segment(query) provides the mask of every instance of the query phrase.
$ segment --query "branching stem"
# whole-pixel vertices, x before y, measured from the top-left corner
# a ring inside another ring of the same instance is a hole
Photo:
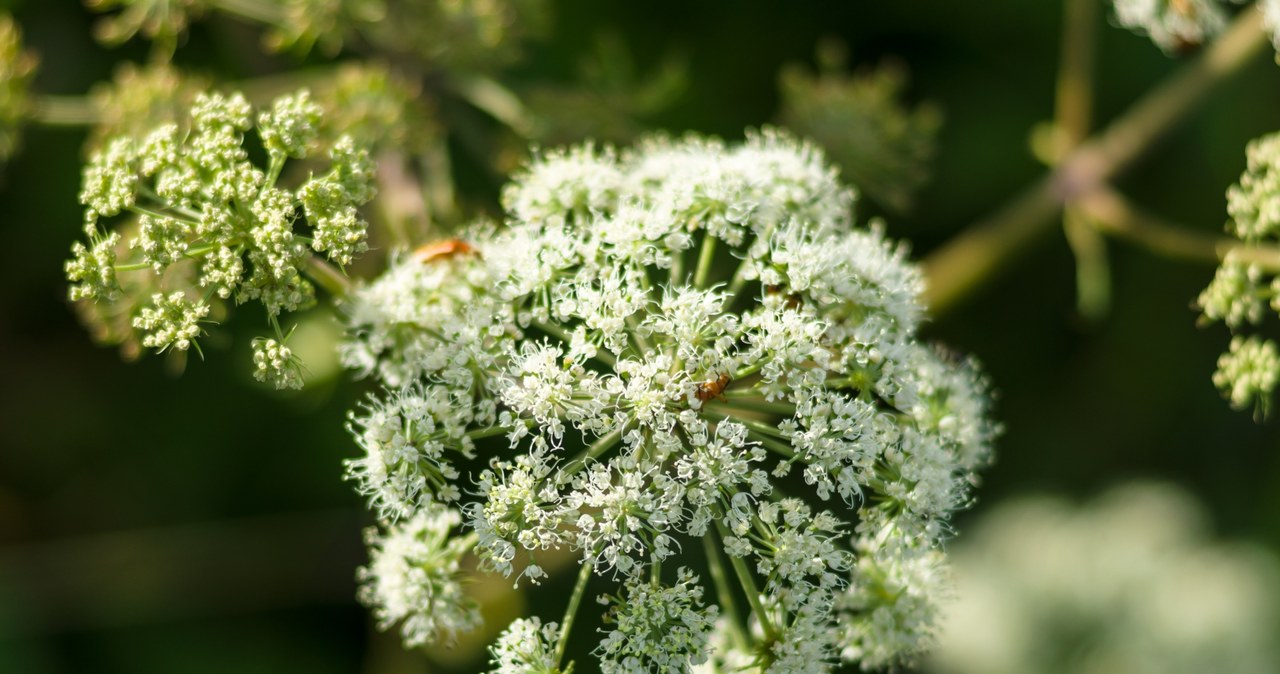
[[[1280,273],[1280,247],[1263,245],[1247,245],[1234,238],[1198,232],[1163,220],[1142,210],[1113,190],[1098,190],[1081,201],[1081,207],[1090,217],[1094,226],[1103,233],[1135,243],[1162,255],[1176,259],[1216,264],[1226,259],[1229,254],[1235,260],[1259,265],[1268,271]]]
[[[1048,231],[1064,203],[1095,191],[1138,159],[1154,142],[1181,120],[1220,83],[1245,65],[1268,45],[1259,10],[1253,6],[1242,11],[1231,28],[1174,76],[1148,94],[1120,118],[1069,155],[1055,170],[1031,185],[990,216],[972,226],[929,256],[924,264],[929,284],[925,300],[935,314],[943,313],[992,278],[1010,260]]]

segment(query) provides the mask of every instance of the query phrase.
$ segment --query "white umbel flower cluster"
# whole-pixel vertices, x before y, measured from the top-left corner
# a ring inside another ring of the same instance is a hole
[[[181,122],[164,124],[142,137],[125,133],[107,140],[84,168],[80,200],[85,208],[85,231],[89,244],[76,242],[65,266],[71,300],[104,304],[104,310],[136,314],[131,325],[143,334],[142,346],[183,351],[198,342],[200,320],[232,300],[237,304],[254,301],[263,304],[275,339],[259,338],[254,345],[255,376],[280,388],[301,387],[301,366],[285,344],[287,336],[278,319],[283,312],[304,308],[315,300],[311,277],[327,281],[322,256],[342,267],[366,249],[366,224],[356,209],[373,198],[373,162],[347,135],[332,142],[323,172],[314,172],[294,190],[279,183],[287,164],[317,154],[322,112],[306,90],[280,97],[256,116],[243,94],[197,94]],[[133,311],[139,287],[154,286],[152,306]],[[266,167],[260,169],[251,158],[258,145],[266,152]],[[248,134],[256,128],[259,143]],[[136,233],[128,240],[120,231]]]
[[[728,662],[707,652],[718,613],[736,648],[755,669],[775,673],[829,671],[842,659],[876,666],[910,656],[928,634],[948,516],[969,502],[975,471],[987,463],[996,429],[988,419],[988,387],[975,366],[919,341],[921,276],[902,247],[886,239],[879,225],[864,230],[853,225],[854,192],[841,183],[817,148],[769,129],[734,147],[707,138],[652,139],[622,153],[589,145],[539,154],[505,190],[506,226],[481,225],[403,256],[385,275],[356,291],[349,304],[350,336],[342,352],[347,365],[379,379],[385,389],[353,414],[351,426],[363,453],[347,463],[349,476],[382,518],[392,523],[444,504],[460,508],[482,567],[519,581],[543,579],[545,550],[575,550],[589,572],[621,583],[623,600],[597,654],[616,671],[680,671],[698,663]],[[662,562],[705,544],[713,551],[706,572],[687,568],[665,586]],[[511,648],[495,649],[499,671],[516,671]],[[658,638],[662,621],[678,623],[675,642]],[[881,578],[860,561],[870,554]],[[743,607],[724,603],[745,594]],[[871,582],[894,592],[870,592]]]
[[[702,664],[707,658],[706,648],[718,611],[716,606],[702,607],[702,588],[693,572],[681,567],[677,584],[672,587],[657,586],[644,579],[629,579],[621,596],[604,600],[612,609],[610,617],[615,627],[607,632],[596,653],[600,658],[600,670],[606,674],[643,674],[649,672],[687,671],[692,665]]]

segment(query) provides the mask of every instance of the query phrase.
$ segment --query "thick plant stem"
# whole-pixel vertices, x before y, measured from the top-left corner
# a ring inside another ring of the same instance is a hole
[[[1053,160],[1055,164],[1084,141],[1088,134],[1092,117],[1097,14],[1098,0],[1066,0],[1064,4],[1064,24],[1055,107],[1054,137],[1056,142]],[[1063,215],[1063,225],[1067,240],[1076,260],[1077,293],[1079,312],[1085,319],[1096,320],[1105,315],[1110,305],[1110,273],[1105,237],[1091,225],[1075,203],[1067,203]]]
[[[1095,57],[1097,0],[1066,0],[1065,5],[1063,39],[1061,47],[1060,68],[1057,83],[1055,107],[1055,126],[1068,150],[1076,148],[1086,137],[1091,123],[1093,94],[1093,74]]]
[[[1008,262],[1050,229],[1064,202],[1090,194],[1129,166],[1160,137],[1182,119],[1220,83],[1262,51],[1268,43],[1256,6],[1242,11],[1235,23],[1194,61],[1150,93],[1104,130],[1070,154],[1053,172],[1037,181],[985,220],[976,223],[925,259],[928,287],[925,294],[927,304],[935,314],[942,314],[990,279]]]
[[[555,660],[556,668],[560,669],[567,647],[569,636],[583,597],[585,593],[586,586],[592,574],[593,565],[585,561],[580,568],[577,580],[562,622],[555,652]]]
[[[1143,211],[1112,190],[1098,190],[1080,202],[1081,208],[1091,217],[1093,224],[1100,232],[1132,242],[1154,252],[1171,258],[1204,263],[1216,264],[1230,256],[1235,260],[1260,266],[1269,271],[1280,273],[1280,246],[1247,245],[1234,238],[1203,233],[1169,223]]]

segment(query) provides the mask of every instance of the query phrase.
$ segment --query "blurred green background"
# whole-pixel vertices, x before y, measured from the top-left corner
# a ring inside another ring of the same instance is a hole
[[[28,127],[21,151],[0,172],[0,447],[0,672],[423,671],[423,660],[400,652],[397,636],[378,634],[355,599],[355,569],[364,559],[360,530],[372,520],[341,475],[340,460],[356,451],[343,429],[344,415],[364,388],[344,375],[294,396],[276,395],[251,381],[247,331],[232,322],[206,343],[207,362],[191,362],[179,380],[159,357],[124,364],[113,349],[93,345],[66,302],[62,265],[82,223],[77,197],[84,131]],[[1109,248],[1114,287],[1111,313],[1099,322],[1082,321],[1075,310],[1074,261],[1058,228],[994,282],[928,328],[929,336],[981,359],[1000,392],[997,413],[1007,429],[974,508],[957,519],[957,529],[1006,497],[1041,490],[1084,496],[1137,476],[1163,478],[1187,487],[1209,507],[1217,531],[1280,551],[1280,452],[1275,419],[1262,423],[1228,408],[1209,380],[1229,337],[1222,326],[1198,328],[1191,302],[1212,276],[1212,267],[1169,260],[1118,242]],[[888,230],[923,257],[1044,172],[1029,150],[1029,130],[1052,116],[1062,8],[1056,2],[1023,0],[871,2],[610,3],[555,1],[550,28],[503,77],[510,83],[571,83],[604,35],[646,74],[677,58],[687,66],[683,89],[663,108],[644,115],[643,126],[740,138],[744,130],[779,118],[779,74],[790,63],[814,67],[817,44],[832,37],[845,45],[854,71],[893,58],[909,70],[908,101],[929,101],[944,114],[933,171],[911,210],[889,213]],[[1265,55],[1231,79],[1118,183],[1138,204],[1203,232],[1219,232],[1225,217],[1225,190],[1243,171],[1245,142],[1280,127],[1280,68]],[[5,2],[41,59],[37,91],[77,95],[110,76],[116,62],[146,60],[145,42],[104,49],[90,37],[94,17],[74,0]],[[1109,120],[1181,65],[1142,38],[1109,26],[1100,11],[1097,119]],[[263,54],[254,27],[214,15],[194,26],[176,61],[231,80],[296,68],[297,57]],[[500,179],[469,164],[457,143],[460,187],[478,211],[495,203]]]

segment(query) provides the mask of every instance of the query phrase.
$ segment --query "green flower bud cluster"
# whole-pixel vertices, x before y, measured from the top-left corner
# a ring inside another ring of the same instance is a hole
[[[94,11],[109,12],[117,9],[121,10],[104,18],[96,26],[97,39],[108,45],[118,45],[131,39],[139,33],[148,39],[172,43],[180,35],[184,33],[192,17],[198,17],[205,9],[205,0],[86,0],[85,4]]]
[[[276,24],[266,36],[267,46],[277,51],[290,50],[305,52],[317,47],[328,54],[336,53],[343,46],[345,30],[352,26],[379,22],[386,18],[386,8],[382,0],[283,0],[278,3],[280,15]]]
[[[307,52],[317,49],[331,56],[339,52],[349,39],[381,47],[385,52],[417,56],[429,65],[450,69],[486,71],[511,63],[519,56],[524,39],[543,31],[548,4],[546,0],[425,0],[410,2],[390,2],[381,0],[85,0],[94,11],[112,12],[97,24],[97,38],[107,45],[118,45],[140,35],[171,53],[191,22],[212,9],[265,26],[264,44],[273,51]]]
[[[433,65],[447,69],[486,72],[511,63],[519,57],[526,40],[544,32],[550,4],[545,0],[424,0],[415,2],[388,2],[386,20],[362,26],[364,37],[372,43],[415,54]]]
[[[278,183],[289,159],[313,159],[323,112],[306,91],[280,97],[256,116],[243,95],[199,94],[182,124],[164,124],[144,137],[118,135],[93,155],[84,170],[80,201],[84,204],[87,243],[76,242],[66,267],[71,300],[134,306],[133,329],[144,334],[141,345],[158,350],[187,350],[201,334],[200,323],[225,300],[262,302],[276,338],[255,341],[255,376],[280,388],[300,386],[302,367],[285,345],[278,315],[306,307],[314,301],[314,286],[304,275],[309,267],[325,264],[317,255],[343,266],[366,249],[366,224],[356,209],[373,198],[373,162],[349,137],[342,137],[329,149],[327,167],[292,189]],[[268,163],[264,170],[252,163],[248,132],[255,128]],[[152,283],[121,285],[120,274],[149,276]],[[153,298],[147,304],[130,295],[144,290]],[[118,231],[112,231],[107,221],[119,221]]]
[[[1269,405],[1269,396],[1274,389],[1280,376],[1280,351],[1274,341],[1262,339],[1256,336],[1247,337],[1234,336],[1228,351],[1219,358],[1217,371],[1213,375],[1213,382],[1228,395],[1234,407],[1243,408],[1256,404],[1264,411]]]
[[[1229,220],[1226,230],[1243,241],[1243,246],[1227,254],[1209,286],[1201,293],[1197,301],[1205,321],[1223,321],[1233,333],[1249,325],[1258,325],[1270,312],[1280,312],[1280,263],[1271,249],[1280,239],[1280,132],[1254,139],[1246,148],[1247,166],[1238,183],[1230,187],[1227,193]],[[1238,409],[1253,405],[1260,411],[1265,411],[1280,374],[1280,351],[1274,341],[1257,336],[1246,338],[1235,336],[1228,351],[1220,359],[1213,381]]]
[[[38,61],[32,52],[23,50],[21,30],[8,14],[0,15],[0,162],[12,155],[18,146],[19,129],[28,111],[29,104],[28,92]]]
[[[832,67],[814,75],[799,67],[786,68],[781,75],[781,122],[799,134],[811,138],[825,149],[847,179],[880,204],[898,210],[908,209],[914,195],[927,179],[935,148],[935,140],[942,121],[939,111],[933,106],[906,107],[901,100],[907,81],[905,68],[888,64],[871,71],[850,76]]]
[[[303,384],[301,361],[293,354],[292,350],[278,340],[260,337],[253,340],[253,358],[255,367],[254,376],[257,381],[271,384],[278,389],[301,389]]]

